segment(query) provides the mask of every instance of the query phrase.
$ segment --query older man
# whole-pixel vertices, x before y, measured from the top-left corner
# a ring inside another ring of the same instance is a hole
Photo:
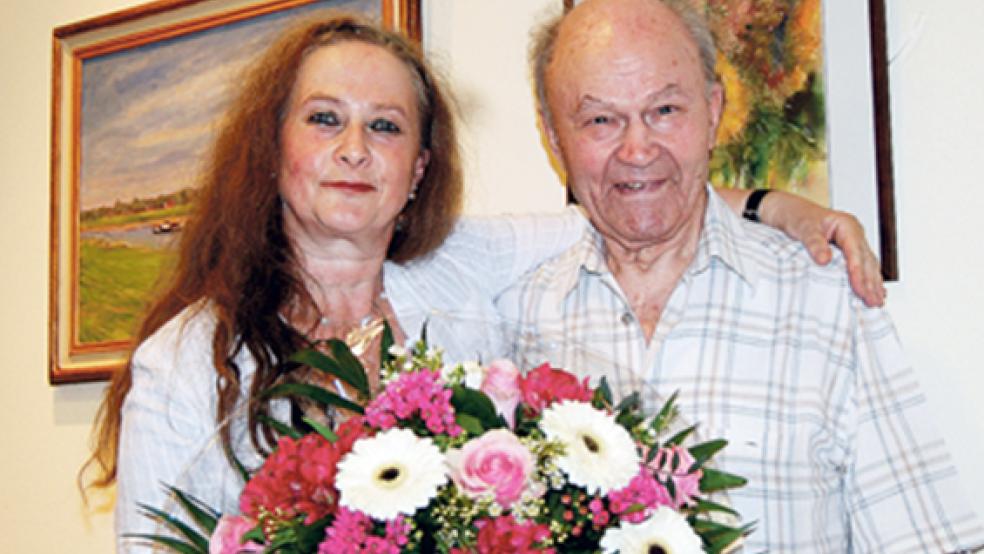
[[[641,389],[653,396],[679,391],[682,411],[708,437],[723,436],[731,441],[722,458],[725,469],[748,477],[748,486],[732,494],[732,502],[758,529],[747,539],[748,552],[948,552],[984,542],[984,532],[964,502],[948,455],[928,419],[924,400],[886,313],[866,307],[851,291],[841,259],[826,267],[813,264],[802,247],[766,227],[749,224],[734,216],[707,185],[708,157],[722,111],[723,92],[714,75],[715,46],[702,20],[681,2],[649,0],[589,0],[542,30],[534,50],[535,74],[548,141],[566,170],[573,192],[593,224],[576,245],[536,270],[499,298],[499,309],[520,323],[519,352],[528,363],[546,361],[596,377],[604,375],[619,393]]]

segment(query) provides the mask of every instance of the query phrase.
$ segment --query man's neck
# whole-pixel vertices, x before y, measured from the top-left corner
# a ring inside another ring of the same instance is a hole
[[[623,292],[644,332],[647,342],[651,339],[673,290],[695,258],[703,225],[704,210],[699,210],[695,217],[685,223],[670,239],[656,243],[640,245],[627,244],[605,237],[605,256],[607,265]]]

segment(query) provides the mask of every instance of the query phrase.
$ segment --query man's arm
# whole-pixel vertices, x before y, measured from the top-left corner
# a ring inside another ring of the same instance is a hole
[[[780,230],[792,238],[803,243],[815,262],[821,265],[827,264],[833,256],[828,243],[833,242],[842,250],[846,260],[851,286],[869,307],[878,307],[884,305],[885,291],[878,260],[866,240],[863,228],[857,218],[848,213],[826,208],[797,195],[781,191],[772,191],[763,198],[758,211],[762,222]],[[735,213],[742,215],[750,190],[716,188],[715,191],[724,199]]]

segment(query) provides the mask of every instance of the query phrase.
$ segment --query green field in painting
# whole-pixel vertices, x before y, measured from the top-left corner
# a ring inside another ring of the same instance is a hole
[[[83,231],[109,227],[120,226],[138,223],[145,223],[169,218],[172,219],[182,218],[186,216],[190,213],[191,209],[190,205],[185,204],[163,209],[148,210],[138,213],[132,213],[109,216],[91,219],[83,219],[81,223],[81,230]]]
[[[174,254],[169,251],[135,246],[98,239],[83,239],[81,245],[80,290],[80,340],[84,343],[124,340],[132,337],[162,268],[169,264]]]

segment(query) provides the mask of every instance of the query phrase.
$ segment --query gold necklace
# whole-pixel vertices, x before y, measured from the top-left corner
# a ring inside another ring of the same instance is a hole
[[[380,283],[378,293],[374,296],[370,308],[370,312],[361,318],[357,325],[348,330],[345,334],[343,340],[356,356],[361,358],[372,342],[384,331],[387,313],[381,303],[388,300],[385,291]],[[318,306],[318,323],[316,328],[322,328],[329,327],[333,321]],[[325,339],[311,339],[306,333],[305,336],[310,342],[315,343]]]

